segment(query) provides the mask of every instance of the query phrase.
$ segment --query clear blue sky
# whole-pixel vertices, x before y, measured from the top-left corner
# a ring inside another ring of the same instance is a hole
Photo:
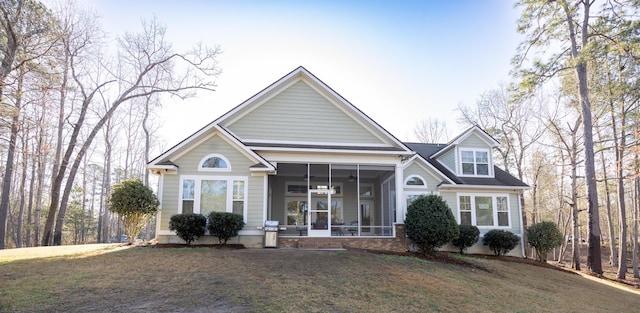
[[[452,137],[462,130],[456,123],[457,114],[454,110],[459,103],[473,104],[483,92],[509,80],[510,60],[520,39],[514,23],[518,16],[511,1],[496,0],[440,1],[201,1],[106,1],[84,0],[79,3],[92,7],[102,18],[103,27],[113,36],[139,29],[140,20],[155,16],[167,26],[168,38],[174,45],[175,50],[186,50],[190,44],[200,41],[208,45],[220,45],[224,52],[219,59],[223,72],[217,81],[217,91],[186,101],[166,102],[163,109],[163,126],[160,132],[169,147],[173,145],[297,67],[302,65],[401,140],[413,140],[413,130],[418,121],[431,117],[446,119]]]

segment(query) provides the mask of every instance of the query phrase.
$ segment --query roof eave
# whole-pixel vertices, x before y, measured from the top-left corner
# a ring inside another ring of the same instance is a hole
[[[493,185],[480,185],[458,184],[454,185],[450,184],[442,184],[438,186],[438,189],[443,190],[456,190],[473,189],[475,190],[486,189],[510,190],[517,191],[522,191],[532,189],[528,186],[515,186]]]

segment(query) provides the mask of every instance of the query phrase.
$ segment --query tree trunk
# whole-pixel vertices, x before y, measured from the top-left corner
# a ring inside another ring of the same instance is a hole
[[[607,165],[605,155],[605,150],[603,149],[600,153],[601,160],[603,171],[602,170],[605,192],[606,215],[609,238],[609,242],[610,256],[609,261],[610,265],[614,266],[618,266],[618,261],[615,238],[614,230],[614,226],[612,221],[611,212],[611,201],[610,196],[609,181],[606,169]],[[603,137],[600,132],[600,127],[597,131],[600,141],[604,141]]]
[[[19,127],[19,109],[14,114],[11,120],[11,124],[10,137],[5,168],[5,173],[2,182],[2,194],[0,202],[0,249],[5,249],[7,226],[7,219],[9,210],[11,183],[13,177],[14,163],[14,158],[16,147],[17,135]]]
[[[635,187],[635,193],[636,195],[634,201],[634,214],[633,225],[634,237],[633,244],[634,242],[633,253],[633,268],[634,278],[640,278],[639,264],[638,259],[638,253],[639,241],[638,243],[639,236],[638,229],[640,205],[640,177],[638,174],[638,170],[636,169]],[[636,164],[640,164],[639,162],[637,152],[634,160],[636,160]]]
[[[619,241],[618,264],[617,279],[625,279],[627,267],[627,251],[626,242],[627,236],[626,213],[626,208],[624,182],[624,148],[626,144],[626,122],[625,124],[626,118],[624,112],[621,112],[622,115],[620,119],[620,137],[617,136],[616,123],[615,115],[612,106],[612,123],[614,138],[616,165],[616,175],[619,215]]]
[[[27,168],[28,164],[27,159],[28,154],[27,152],[27,148],[29,132],[29,128],[27,128],[24,136],[22,142],[22,157],[21,161],[22,165],[22,176],[20,180],[20,185],[19,189],[20,191],[19,202],[18,206],[19,210],[17,222],[16,237],[16,248],[22,248],[24,240],[23,233],[24,220],[25,204],[26,204],[25,197],[25,190],[27,174]],[[19,80],[19,86],[20,86],[22,79]],[[23,119],[23,125],[25,124]],[[20,91],[21,87],[19,87]]]
[[[46,172],[45,159],[44,155],[37,153],[37,170],[38,174],[36,192],[35,206],[34,227],[34,245],[39,247],[40,243],[40,235],[41,213],[44,184],[45,176]],[[43,128],[40,135],[39,140],[38,147],[39,145],[39,151],[42,151],[44,146],[44,128]],[[43,114],[43,120],[44,118],[44,112]]]
[[[61,159],[63,146],[63,133],[65,121],[65,113],[66,93],[68,81],[70,61],[70,55],[66,48],[63,63],[62,65],[63,71],[61,76],[62,80],[58,91],[60,95],[56,142],[51,181],[51,188],[49,213],[46,220],[42,238],[42,245],[47,246],[51,244],[52,240],[52,232],[55,220],[59,198],[60,186],[63,177],[58,177],[62,163]]]
[[[150,111],[149,109],[151,97],[149,96],[145,98],[144,114],[143,117],[142,126],[144,134],[145,141],[144,154],[144,165],[149,161],[150,141],[150,132],[147,123]],[[145,229],[145,240],[148,241],[151,239],[151,218],[147,222]],[[144,185],[149,188],[149,171],[144,169]]]
[[[572,218],[572,267],[577,270],[581,270],[580,261],[580,248],[579,244],[580,240],[579,225],[579,220],[578,216],[579,212],[578,206],[577,187],[577,173],[576,169],[577,165],[574,158],[572,161],[572,177],[571,175],[572,183],[572,203],[569,205],[571,206]],[[578,152],[574,150],[574,154]],[[575,150],[575,144],[574,147]]]
[[[110,119],[105,129],[105,158],[104,169],[103,186],[104,190],[102,204],[103,202],[103,241],[107,241],[109,235],[110,221],[110,217],[109,206],[108,202],[105,197],[109,195],[111,190],[111,169],[112,147],[112,140],[111,138],[112,124]]]
[[[29,185],[29,194],[27,208],[27,222],[26,241],[25,243],[27,247],[32,247],[32,235],[31,231],[33,223],[33,204],[35,188],[36,175],[37,157],[34,156],[38,155],[37,151],[38,151],[36,144],[34,142],[32,149],[32,156],[33,156],[30,168],[31,168],[30,177],[31,177]],[[38,132],[36,129],[36,135]]]
[[[582,113],[584,139],[584,148],[585,160],[584,164],[587,189],[588,211],[588,247],[587,266],[590,271],[599,275],[603,274],[601,259],[600,234],[598,199],[595,170],[593,139],[593,126],[591,112],[591,105],[589,97],[587,67],[586,61],[580,57],[577,46],[584,47],[588,44],[589,15],[590,5],[590,1],[583,1],[583,9],[584,7],[581,35],[581,41],[580,45],[578,44],[572,15],[566,1],[562,5],[567,18],[567,22],[571,44],[571,51],[572,59],[576,62],[575,67],[575,72],[578,83],[578,91],[579,101]]]

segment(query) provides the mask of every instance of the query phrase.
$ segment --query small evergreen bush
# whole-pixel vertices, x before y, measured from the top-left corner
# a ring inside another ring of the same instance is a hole
[[[531,225],[526,231],[529,244],[536,249],[537,257],[538,261],[546,263],[548,253],[554,248],[563,244],[563,235],[555,223],[548,221],[542,221],[542,222]]]
[[[495,255],[500,256],[504,255],[516,247],[520,240],[518,236],[511,232],[503,230],[495,230],[495,229],[488,232],[484,235],[483,244],[488,245]]]
[[[459,235],[452,242],[453,245],[458,248],[461,254],[463,254],[465,250],[469,247],[473,246],[479,239],[480,230],[476,226],[470,225],[459,225]]]
[[[184,240],[188,246],[193,241],[204,235],[205,231],[206,221],[206,217],[200,214],[187,213],[185,214],[178,214],[171,216],[169,223],[169,229],[176,232],[177,236]]]
[[[207,227],[210,234],[216,236],[221,244],[226,244],[229,239],[238,235],[239,231],[243,228],[245,224],[243,220],[243,216],[239,214],[226,212],[211,212],[208,217],[209,219],[209,223]]]
[[[458,226],[450,209],[444,200],[439,195],[428,195],[421,196],[411,202],[407,210],[405,225],[408,238],[415,244],[420,252],[424,254],[433,253],[438,248],[449,242],[458,236]]]

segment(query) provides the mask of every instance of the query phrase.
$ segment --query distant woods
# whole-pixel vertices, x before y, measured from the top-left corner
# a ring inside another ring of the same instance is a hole
[[[493,163],[527,183],[532,188],[524,193],[525,226],[545,220],[554,221],[566,236],[564,245],[552,253],[554,259],[562,259],[569,252],[572,267],[580,269],[580,245],[587,245],[587,270],[602,275],[601,247],[608,250],[610,264],[618,268],[618,278],[625,278],[628,266],[632,268],[634,277],[640,277],[638,270],[638,219],[640,208],[640,42],[639,2],[635,1],[563,1],[526,0],[516,4],[523,14],[516,25],[524,37],[513,60],[513,82],[499,86],[480,95],[476,104],[459,104],[459,122],[464,126],[478,125],[500,142]]]
[[[0,248],[105,242],[124,233],[116,216],[109,212],[107,198],[112,185],[130,178],[138,178],[148,186],[151,182],[145,167],[151,153],[158,153],[161,144],[155,134],[160,124],[156,115],[165,96],[175,96],[182,99],[193,96],[197,90],[213,91],[220,69],[217,60],[220,48],[195,45],[185,51],[175,51],[165,37],[166,26],[154,18],[142,21],[139,30],[118,35],[115,39],[107,37],[94,13],[70,2],[48,7],[36,0],[0,1],[0,168],[2,194],[0,200]],[[148,225],[143,235],[148,239],[153,237],[154,226]]]

